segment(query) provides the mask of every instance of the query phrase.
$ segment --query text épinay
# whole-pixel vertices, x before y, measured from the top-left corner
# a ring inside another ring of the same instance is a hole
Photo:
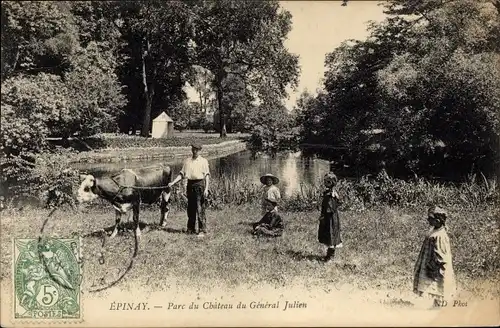
[[[216,302],[204,302],[200,304],[193,302],[190,304],[180,304],[171,302],[165,307],[168,310],[196,310],[200,309],[209,310],[220,310],[243,309],[281,309],[284,311],[290,309],[296,309],[307,308],[307,303],[296,301],[290,301],[286,300],[284,303],[279,301],[273,302],[267,302],[254,301],[247,303],[238,302],[237,304]],[[111,302],[109,310],[113,311],[142,310],[149,310],[148,303],[131,303]],[[155,306],[155,308],[164,308],[163,306]]]

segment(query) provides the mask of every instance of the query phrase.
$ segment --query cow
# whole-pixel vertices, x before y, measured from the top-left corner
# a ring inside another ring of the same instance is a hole
[[[161,165],[157,167],[142,168],[136,169],[124,169],[112,176],[108,176],[97,178],[92,175],[80,175],[82,181],[77,193],[77,199],[78,203],[90,202],[98,198],[104,199],[111,203],[115,209],[116,216],[114,229],[111,235],[111,239],[116,236],[122,215],[127,213],[132,209],[136,237],[140,237],[139,216],[140,204],[152,204],[161,198],[161,212],[160,225],[165,227],[167,218],[169,211],[169,202],[171,194],[171,188],[167,185],[171,181],[172,171],[170,167]]]

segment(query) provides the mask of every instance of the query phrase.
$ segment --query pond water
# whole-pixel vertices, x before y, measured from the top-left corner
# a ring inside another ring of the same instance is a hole
[[[218,158],[208,158],[212,177],[216,179],[222,176],[244,178],[251,180],[252,182],[259,183],[259,177],[264,174],[268,173],[272,173],[280,178],[280,188],[285,195],[289,196],[300,190],[301,184],[308,185],[317,184],[322,177],[329,171],[329,162],[314,157],[304,156],[299,152],[295,153],[278,154],[274,157],[263,154],[252,155],[251,151],[243,151],[241,152]],[[124,168],[135,168],[151,166],[162,163],[170,165],[173,169],[175,175],[177,175],[182,166],[183,158],[174,162],[156,161],[134,161],[115,163],[91,164],[74,164],[73,166],[78,169],[99,176],[119,171]]]

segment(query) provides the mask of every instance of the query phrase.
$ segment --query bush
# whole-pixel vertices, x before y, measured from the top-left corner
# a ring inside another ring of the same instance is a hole
[[[74,198],[75,192],[79,184],[79,178],[77,170],[70,168],[67,152],[61,152],[58,154],[51,153],[49,157],[42,154],[38,154],[34,156],[33,163],[19,163],[20,157],[14,157],[9,161],[10,168],[16,172],[13,178],[6,181],[8,199],[10,203],[21,205],[27,201],[35,204],[39,206],[52,207],[67,204],[74,206],[75,202]]]
[[[341,210],[348,210],[361,211],[382,206],[410,208],[419,208],[438,203],[444,206],[460,209],[474,209],[489,204],[500,205],[500,191],[496,184],[472,178],[468,182],[459,185],[435,183],[421,179],[414,181],[407,181],[396,179],[370,179],[365,176],[358,180],[339,180],[336,188],[341,198]],[[208,202],[213,209],[221,209],[230,205],[253,204],[260,204],[262,185],[249,182],[245,177],[233,175],[211,180],[210,194]],[[280,208],[286,211],[295,212],[318,210],[324,188],[319,183],[315,185],[301,185],[299,192],[291,196],[283,196]],[[181,187],[172,198],[172,202],[183,209],[187,204],[183,195],[185,191]]]
[[[209,120],[205,117],[204,116],[200,123],[200,128],[206,133],[211,132],[209,131],[214,131],[214,122]]]
[[[250,112],[247,118],[246,127],[251,132],[251,137],[249,138],[250,148],[255,151],[265,151],[274,154],[280,151],[295,150],[297,149],[299,142],[300,131],[298,127],[294,127],[294,118],[282,104],[278,103],[263,103]]]

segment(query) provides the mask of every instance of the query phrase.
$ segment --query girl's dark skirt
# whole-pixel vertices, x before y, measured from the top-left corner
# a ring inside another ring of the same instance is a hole
[[[329,246],[336,246],[342,244],[340,233],[340,222],[339,218],[338,213],[327,213],[323,219],[319,221],[318,237],[318,241],[322,244]]]

